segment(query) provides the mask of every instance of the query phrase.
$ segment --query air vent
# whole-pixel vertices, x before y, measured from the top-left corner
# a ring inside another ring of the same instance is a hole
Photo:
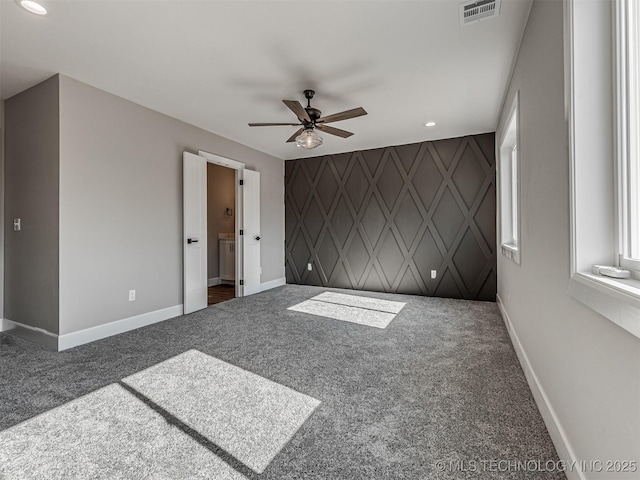
[[[501,0],[479,0],[462,4],[459,7],[460,21],[461,26],[471,23],[497,16],[499,15],[501,4]]]

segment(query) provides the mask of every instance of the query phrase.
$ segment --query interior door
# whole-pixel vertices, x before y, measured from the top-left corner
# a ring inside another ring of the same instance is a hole
[[[242,207],[243,213],[243,234],[242,238],[243,248],[243,273],[244,287],[243,295],[245,296],[261,292],[260,278],[261,276],[260,253],[260,173],[244,169],[242,195],[243,203]]]
[[[207,307],[207,173],[206,166],[208,161],[204,158],[184,151],[183,156],[183,215],[184,221],[183,234],[184,276],[183,280],[184,290],[183,306],[185,314],[193,312]]]

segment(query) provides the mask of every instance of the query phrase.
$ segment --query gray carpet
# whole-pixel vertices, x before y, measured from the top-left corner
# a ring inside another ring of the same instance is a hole
[[[222,303],[196,313],[58,353],[5,334],[0,334],[0,430],[4,430],[185,352],[197,350],[320,401],[318,406],[260,475],[235,460],[223,448],[171,417],[147,399],[141,399],[213,455],[212,465],[220,459],[246,478],[255,479],[524,479],[565,479],[562,473],[509,471],[469,471],[469,461],[557,461],[557,456],[533,400],[495,304],[413,296],[332,290],[338,292],[407,303],[385,330],[286,309],[330,289],[290,285],[249,297]],[[463,471],[439,470],[440,460],[460,462]],[[141,469],[137,478],[157,478]],[[156,440],[170,443],[169,437]],[[213,470],[209,478],[218,478]]]
[[[220,447],[257,473],[262,473],[272,460],[294,435],[318,405],[318,401],[308,396],[195,350],[191,350],[127,378],[123,382]]]
[[[164,418],[117,384],[112,384],[10,428],[0,432],[0,478],[38,480],[49,478],[72,480],[98,479],[102,480],[150,478],[167,480],[182,478],[196,479],[243,480],[243,476],[224,461],[194,439],[165,422]]]
[[[397,302],[369,297],[364,297],[356,293],[352,294],[346,294],[331,292],[324,292],[312,298],[312,300],[341,305],[345,305],[355,307],[359,307],[364,309],[398,314],[406,304],[403,302]]]
[[[391,313],[325,302],[311,299],[289,307],[289,310],[331,319],[350,322],[383,329],[387,327],[391,321],[395,318],[395,314]]]

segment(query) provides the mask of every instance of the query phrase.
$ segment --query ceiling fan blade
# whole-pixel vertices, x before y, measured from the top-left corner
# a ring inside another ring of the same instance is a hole
[[[301,121],[311,122],[310,118],[303,106],[298,101],[292,100],[283,100],[283,102],[297,117]]]
[[[304,131],[304,127],[296,131],[286,142],[287,143],[293,142],[295,141],[297,136],[298,136]]]
[[[353,109],[323,117],[322,117],[316,121],[318,122],[326,123],[339,121],[357,117],[367,115],[367,113],[362,107],[358,107]]]
[[[317,125],[316,128],[326,133],[338,136],[342,138],[347,138],[353,135],[353,133],[327,125]]]
[[[272,126],[297,126],[300,124],[298,123],[249,123],[248,125],[251,127]]]

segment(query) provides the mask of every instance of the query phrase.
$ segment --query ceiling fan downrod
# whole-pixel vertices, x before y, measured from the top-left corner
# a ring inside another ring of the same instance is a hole
[[[315,90],[308,89],[303,92],[308,104],[305,110],[309,116],[310,122],[302,121],[305,129],[312,129],[316,127],[316,122],[321,116],[321,111],[313,107],[311,107],[310,102],[315,94]]]
[[[314,96],[315,95],[315,91],[310,89],[306,89],[308,90],[304,90],[303,93],[308,102],[307,108],[311,108],[310,101]]]

